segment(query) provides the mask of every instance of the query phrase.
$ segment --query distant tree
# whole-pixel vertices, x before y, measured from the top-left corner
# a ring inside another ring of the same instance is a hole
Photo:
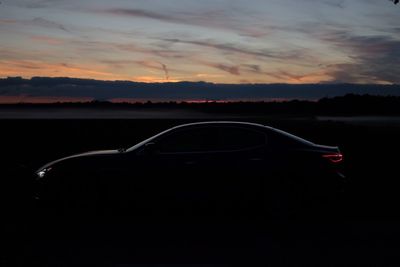
[[[395,3],[393,4],[398,4],[400,0],[389,0]]]

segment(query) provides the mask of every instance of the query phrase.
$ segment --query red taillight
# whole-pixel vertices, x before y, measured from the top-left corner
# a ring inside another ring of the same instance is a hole
[[[327,159],[333,163],[339,163],[343,161],[343,155],[340,153],[333,153],[331,154],[324,154],[322,157]]]

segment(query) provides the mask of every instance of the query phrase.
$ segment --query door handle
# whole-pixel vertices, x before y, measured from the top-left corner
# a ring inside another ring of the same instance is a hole
[[[264,159],[260,158],[250,158],[247,160],[252,161],[261,161]]]

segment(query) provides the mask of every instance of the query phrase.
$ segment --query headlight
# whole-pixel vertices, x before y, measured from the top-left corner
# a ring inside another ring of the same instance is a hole
[[[37,172],[37,177],[38,175],[37,179],[41,179],[45,177],[48,172],[52,169],[50,166],[49,168],[45,168]]]

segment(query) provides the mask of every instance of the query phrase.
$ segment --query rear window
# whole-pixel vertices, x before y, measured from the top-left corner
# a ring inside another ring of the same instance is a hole
[[[276,138],[281,141],[280,143],[285,145],[292,146],[310,145],[314,145],[313,143],[305,139],[301,138],[297,136],[278,129],[273,128],[273,130],[272,130],[275,134]]]

